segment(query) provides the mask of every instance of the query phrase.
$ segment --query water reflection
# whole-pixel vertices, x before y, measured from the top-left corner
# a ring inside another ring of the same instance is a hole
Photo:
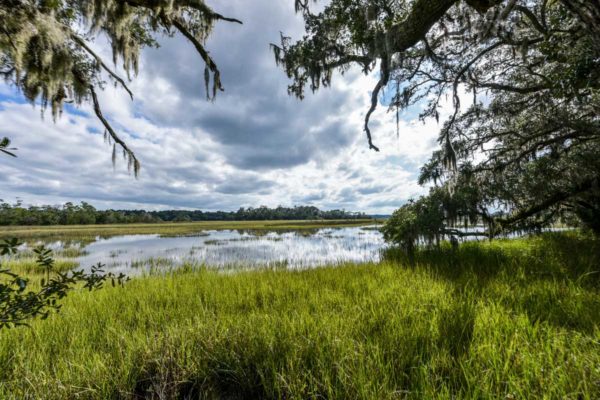
[[[107,270],[131,274],[185,264],[204,265],[215,268],[243,268],[276,267],[294,269],[307,268],[343,262],[374,262],[380,260],[380,251],[385,245],[380,231],[360,227],[346,227],[291,231],[231,230],[205,231],[200,234],[176,237],[162,237],[156,234],[144,235],[124,235],[98,240],[84,247],[86,254],[78,258],[81,267],[89,267],[100,262],[107,265]]]

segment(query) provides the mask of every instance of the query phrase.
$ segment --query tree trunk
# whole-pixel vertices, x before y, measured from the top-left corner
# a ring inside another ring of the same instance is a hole
[[[459,0],[416,0],[413,4],[410,12],[403,21],[392,26],[376,43],[378,55],[383,54],[391,54],[405,51],[423,39],[432,26],[441,19],[444,14]]]

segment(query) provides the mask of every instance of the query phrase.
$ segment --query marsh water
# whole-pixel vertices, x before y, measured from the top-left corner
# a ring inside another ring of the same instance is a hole
[[[183,266],[215,268],[222,270],[232,270],[266,268],[300,269],[339,264],[348,262],[355,263],[379,262],[386,246],[378,226],[363,226],[361,227],[333,227],[314,229],[280,230],[207,230],[181,236],[164,236],[157,234],[140,234],[90,238],[79,240],[44,240],[29,242],[24,248],[36,246],[42,244],[57,251],[57,257],[65,257],[69,253],[73,254],[81,269],[89,270],[100,262],[106,271],[135,275],[147,272],[164,272]],[[517,237],[526,233],[514,233],[504,237]],[[478,240],[478,237],[466,237],[460,240]],[[550,231],[565,230],[560,228],[549,228]],[[470,230],[485,229],[482,227],[475,227]]]
[[[145,271],[160,271],[183,265],[203,266],[222,269],[245,269],[269,267],[295,269],[309,268],[345,262],[375,262],[380,259],[381,251],[385,245],[381,234],[375,227],[344,227],[308,230],[282,231],[220,230],[204,231],[191,236],[164,237],[157,234],[115,236],[108,238],[97,238],[91,243],[81,246],[85,253],[77,259],[81,268],[88,268],[99,263],[106,264],[106,270],[131,274],[141,273]],[[54,242],[51,247],[58,248],[63,246],[62,242]]]

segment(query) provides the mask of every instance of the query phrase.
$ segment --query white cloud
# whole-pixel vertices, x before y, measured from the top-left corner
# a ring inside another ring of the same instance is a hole
[[[410,198],[426,192],[416,182],[419,169],[435,147],[439,126],[433,121],[426,123],[402,119],[397,139],[395,117],[381,106],[372,117],[374,141],[382,149],[379,153],[369,150],[361,127],[375,79],[355,72],[335,77],[333,87],[308,96],[301,102],[287,95],[287,78],[275,65],[267,43],[278,40],[280,30],[299,38],[303,26],[289,2],[255,1],[253,7],[239,7],[241,0],[225,4],[222,12],[245,20],[243,26],[219,24],[207,46],[221,68],[226,91],[219,94],[215,104],[205,101],[201,60],[190,45],[180,38],[165,38],[160,49],[144,51],[140,74],[130,85],[136,97],[133,103],[123,91],[110,86],[99,96],[105,113],[143,163],[139,180],[127,173],[126,163],[119,159],[114,170],[111,161],[111,149],[103,142],[101,126],[88,106],[76,113],[66,112],[55,124],[49,117],[42,121],[38,110],[14,100],[19,97],[12,89],[0,84],[0,133],[10,137],[18,148],[18,159],[0,158],[4,174],[0,177],[4,200],[12,201],[16,197],[37,204],[84,200],[102,208],[191,208],[232,210],[242,206],[311,204],[324,208],[343,208],[375,213],[388,213]],[[109,53],[100,40],[95,47],[103,54]]]

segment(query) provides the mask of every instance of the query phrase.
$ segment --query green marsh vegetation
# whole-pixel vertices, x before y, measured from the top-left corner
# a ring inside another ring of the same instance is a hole
[[[579,231],[499,241],[466,242],[457,248],[443,244],[439,249],[418,248],[410,260],[402,251],[390,249],[381,263],[321,268],[303,271],[265,270],[224,274],[199,267],[184,268],[164,275],[135,278],[122,287],[89,293],[81,290],[67,297],[60,313],[31,323],[31,329],[16,329],[0,332],[0,398],[73,398],[361,398],[365,399],[420,398],[552,398],[597,399],[600,393],[600,241]]]
[[[9,256],[4,256],[0,261],[3,269],[8,269],[17,274],[28,274],[30,278],[40,272],[41,268],[37,261],[37,256],[33,249],[33,244],[30,243],[28,248],[21,250],[16,253]],[[67,272],[79,266],[76,258],[87,254],[87,251],[78,246],[72,246],[67,244],[66,246],[52,251],[52,255],[54,259],[53,272]]]
[[[268,231],[279,230],[283,231],[316,229],[317,228],[342,226],[347,227],[373,225],[379,224],[383,221],[371,219],[362,219],[358,220],[301,220],[283,221],[279,220],[273,221],[213,221],[157,223],[123,224],[99,225],[65,225],[43,226],[3,226],[0,230],[0,239],[17,237],[23,240],[32,240],[48,238],[56,239],[57,238],[81,241],[92,240],[96,237],[106,237],[133,234],[159,234],[164,236],[203,235],[203,230],[242,229],[240,230]]]

